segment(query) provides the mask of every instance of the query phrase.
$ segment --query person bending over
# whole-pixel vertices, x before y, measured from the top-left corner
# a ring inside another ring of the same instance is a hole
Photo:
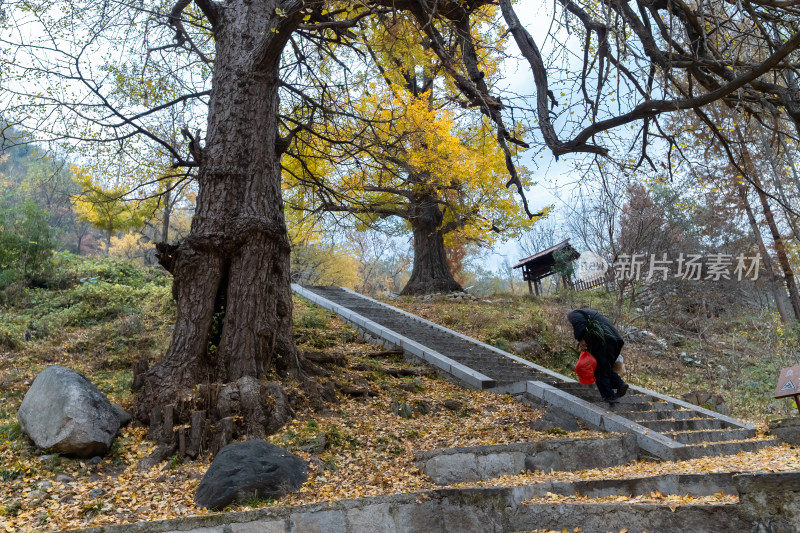
[[[594,374],[597,386],[603,400],[611,404],[618,403],[620,397],[624,396],[629,387],[613,369],[614,364],[619,356],[624,343],[621,336],[607,318],[597,311],[588,309],[579,309],[568,312],[567,318],[573,327],[575,339],[579,341],[581,350],[590,352],[597,362]]]

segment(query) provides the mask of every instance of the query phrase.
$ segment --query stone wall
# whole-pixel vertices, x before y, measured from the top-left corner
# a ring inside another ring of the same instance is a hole
[[[800,531],[800,471],[775,474],[668,475],[632,480],[603,480],[574,483],[551,483],[517,487],[495,488],[442,489],[420,493],[395,495],[284,508],[273,508],[147,523],[89,529],[83,533],[316,533],[418,532],[423,533],[501,532],[520,530],[550,529],[571,531],[578,526],[586,533],[626,530],[632,532],[685,532],[702,533],[743,532],[784,533]],[[683,505],[671,510],[670,505],[618,503],[522,503],[550,492],[557,494],[581,494],[598,497],[611,494],[646,494],[654,490],[667,494],[709,495],[720,490],[729,494],[737,490],[741,493],[741,504]]]
[[[502,476],[516,474],[525,471],[558,471],[603,468],[624,464],[637,459],[638,449],[635,436],[631,434],[606,438],[584,439],[571,438],[502,445],[447,448],[434,450],[417,454],[416,465],[436,483],[442,485],[490,479]]]
[[[740,508],[742,515],[751,520],[757,524],[759,533],[797,533],[800,529],[800,472],[782,472],[778,473],[756,473],[740,474],[733,477],[740,496]]]

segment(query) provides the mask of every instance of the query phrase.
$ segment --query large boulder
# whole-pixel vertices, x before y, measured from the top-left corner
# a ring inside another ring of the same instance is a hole
[[[41,449],[77,457],[89,457],[106,454],[120,427],[119,414],[105,396],[81,374],[59,366],[50,366],[38,375],[25,396],[18,412],[18,418],[22,429]]]
[[[299,489],[307,478],[307,462],[284,449],[259,439],[228,444],[218,453],[199,485],[195,495],[195,501],[198,506],[216,510],[221,509],[232,503],[245,501],[256,496],[263,499],[271,498],[276,499]]]

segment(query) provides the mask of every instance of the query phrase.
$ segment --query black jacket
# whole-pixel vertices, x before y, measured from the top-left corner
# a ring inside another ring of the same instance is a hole
[[[598,363],[597,371],[603,374],[611,373],[611,368],[618,357],[624,344],[622,337],[613,325],[598,311],[587,309],[578,309],[568,313],[567,318],[573,327],[575,340],[586,340],[589,351],[595,358]]]

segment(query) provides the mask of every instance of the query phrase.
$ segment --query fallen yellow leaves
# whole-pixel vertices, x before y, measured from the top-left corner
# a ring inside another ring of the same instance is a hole
[[[792,448],[788,444],[760,449],[754,452],[744,452],[734,455],[698,458],[684,461],[668,462],[637,461],[624,465],[602,469],[592,469],[580,471],[547,473],[538,471],[497,478],[491,481],[494,486],[518,486],[550,481],[572,481],[602,479],[629,479],[670,474],[689,474],[739,472],[771,472],[788,471],[800,469],[800,449]],[[456,485],[460,487],[476,486],[477,484],[464,483]]]
[[[665,495],[658,491],[654,491],[647,494],[634,496],[620,495],[613,495],[602,497],[589,497],[578,494],[574,495],[561,495],[548,492],[544,496],[532,498],[521,502],[524,504],[547,503],[578,503],[589,504],[612,503],[646,503],[667,504],[673,511],[678,505],[699,504],[738,504],[738,496],[719,492],[710,496],[696,497],[688,495]]]

